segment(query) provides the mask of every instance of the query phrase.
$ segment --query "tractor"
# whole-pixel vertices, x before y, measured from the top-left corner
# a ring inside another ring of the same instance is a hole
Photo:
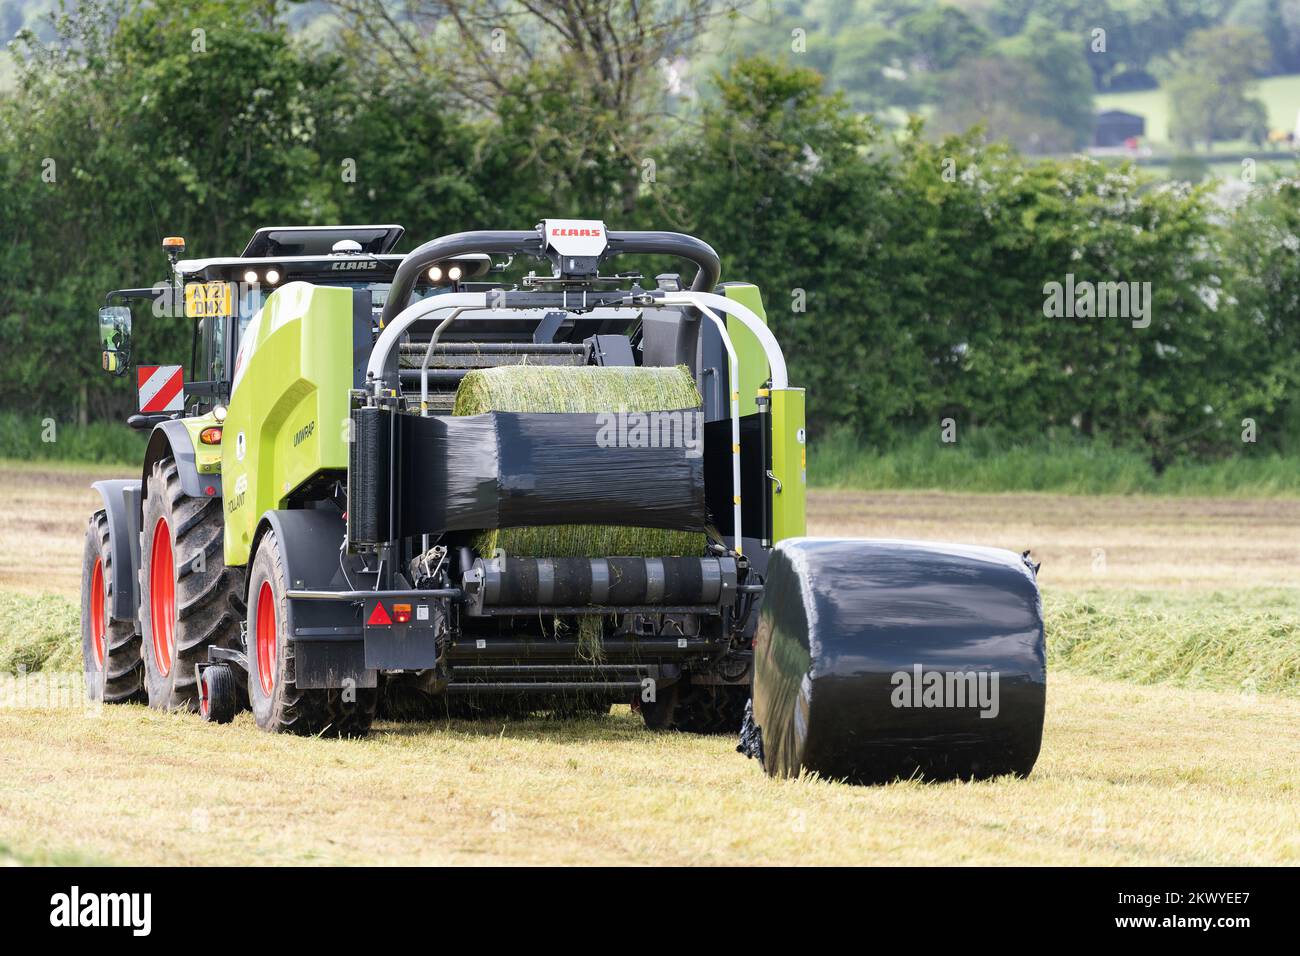
[[[1038,754],[1046,694],[1041,601],[1028,555],[971,546],[805,536],[807,445],[804,389],[793,386],[755,284],[721,280],[721,259],[704,240],[675,232],[609,230],[597,220],[546,219],[530,229],[454,232],[397,254],[400,225],[261,227],[237,258],[185,259],[184,239],[163,240],[171,274],[154,288],[111,291],[99,316],[104,370],[120,376],[135,368],[141,404],[127,424],[150,433],[139,479],[95,482],[103,506],[90,518],[84,558],[82,644],[88,695],[106,703],[139,702],[225,724],[246,708],[264,731],[359,737],[379,719],[495,717],[546,710],[581,716],[629,703],[651,730],[741,734],[740,749],[776,776],[812,772],[863,783],[913,776],[941,779],[1029,773]],[[132,305],[194,324],[191,367],[140,364],[131,353]],[[665,271],[610,271],[630,258]]]

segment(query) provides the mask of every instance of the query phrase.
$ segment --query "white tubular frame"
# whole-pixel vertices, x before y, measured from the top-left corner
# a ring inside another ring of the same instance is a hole
[[[435,348],[444,330],[458,317],[469,309],[462,307],[456,309],[436,327],[432,335],[421,365],[421,416],[428,417],[428,368]]]
[[[765,323],[750,309],[737,301],[712,293],[684,291],[668,293],[656,299],[655,305],[692,306],[716,325],[728,356],[732,447],[733,513],[734,551],[743,554],[743,539],[740,488],[739,361],[732,340],[718,311],[734,316],[756,337],[764,351],[768,365],[773,389],[789,388],[785,361],[779,345]],[[376,342],[367,365],[367,378],[376,382],[382,379],[389,354],[414,322],[440,311],[453,310],[435,329],[422,364],[421,414],[428,415],[427,372],[432,352],[444,329],[464,312],[490,308],[487,293],[454,293],[429,297],[410,305],[386,325]]]
[[[435,312],[447,309],[488,309],[488,295],[484,293],[451,293],[431,296],[410,305],[385,326],[374,346],[366,370],[368,379],[382,380],[388,357],[407,330],[414,322]]]
[[[752,310],[735,300],[713,293],[685,291],[666,294],[659,302],[669,305],[691,305],[708,315],[717,323],[721,320],[709,310],[716,309],[734,316],[757,338],[764,351],[770,369],[772,389],[784,389],[789,387],[786,364],[778,342],[766,324]],[[725,341],[727,339],[725,327],[719,325]]]
[[[743,554],[743,538],[741,508],[739,399],[739,373],[737,356],[725,323],[713,309],[717,308],[736,317],[755,335],[763,349],[770,369],[772,388],[783,389],[788,387],[787,371],[783,355],[776,340],[764,322],[751,310],[737,301],[712,293],[692,292],[668,293],[662,300],[665,305],[692,305],[715,324],[728,355],[732,452],[733,512],[734,549],[737,554]]]

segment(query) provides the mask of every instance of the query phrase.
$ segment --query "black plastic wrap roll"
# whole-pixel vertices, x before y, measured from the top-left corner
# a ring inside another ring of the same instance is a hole
[[[760,733],[763,766],[773,776],[795,776],[804,768],[829,778],[872,784],[913,777],[935,780],[1029,773],[1039,753],[1045,704],[1045,649],[1042,608],[1033,570],[1021,556],[1001,549],[890,540],[795,538],[781,542],[771,555],[755,643],[753,719]]]
[[[370,408],[355,409],[349,480],[350,541],[367,544],[422,534],[448,531],[582,524],[702,531],[707,521],[702,456],[686,444],[626,447],[610,443],[609,413],[527,413],[493,412],[479,415],[422,417]],[[698,409],[682,409],[666,415],[698,415]],[[389,496],[389,482],[395,483],[395,501]]]

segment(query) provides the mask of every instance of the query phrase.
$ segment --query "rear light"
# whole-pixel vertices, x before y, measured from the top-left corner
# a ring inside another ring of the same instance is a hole
[[[393,616],[395,623],[400,624],[408,623],[411,619],[411,612],[412,606],[409,604],[393,604]]]
[[[205,444],[214,445],[218,444],[222,441],[223,427],[209,427],[204,429],[200,433],[200,441]]]

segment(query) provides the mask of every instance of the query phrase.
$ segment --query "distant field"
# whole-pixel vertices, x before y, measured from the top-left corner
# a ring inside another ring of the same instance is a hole
[[[1144,91],[1098,94],[1095,101],[1097,110],[1120,109],[1140,115],[1146,118],[1146,138],[1154,146],[1170,146],[1168,93],[1162,88]],[[1300,74],[1264,78],[1258,83],[1255,95],[1263,102],[1268,112],[1269,124],[1271,129],[1296,130],[1297,114],[1300,110]],[[1245,141],[1216,143],[1216,150],[1253,149],[1252,145]]]

